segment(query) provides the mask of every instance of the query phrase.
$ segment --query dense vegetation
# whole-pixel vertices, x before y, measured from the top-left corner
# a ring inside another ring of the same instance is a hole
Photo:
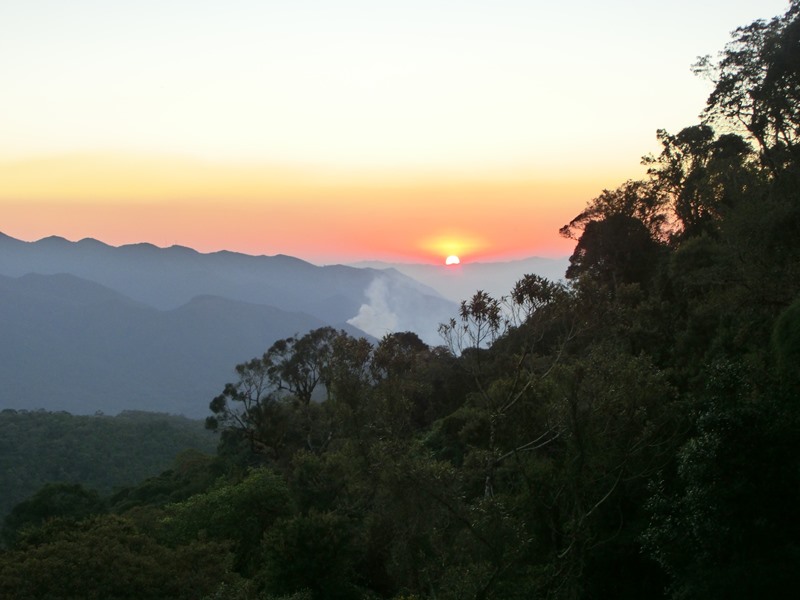
[[[127,411],[115,416],[80,416],[42,411],[20,411],[5,409],[0,414],[0,520],[17,504],[48,483],[80,483],[105,495],[120,487],[133,485],[170,467],[176,456],[187,449],[213,454],[216,441],[202,426],[201,422],[164,414]]]
[[[716,83],[701,123],[675,133],[660,131],[661,153],[647,158],[649,176],[602,193],[562,230],[577,241],[565,285],[526,275],[503,300],[478,292],[441,331],[446,345],[433,349],[408,332],[388,335],[376,346],[327,328],[275,343],[263,356],[237,366],[238,379],[212,401],[208,426],[221,434],[217,457],[188,456],[163,475],[104,500],[81,488],[46,488],[14,510],[3,531],[12,547],[0,556],[0,596],[20,598],[268,598],[319,599],[378,598],[783,598],[800,587],[800,372],[800,1],[794,0],[785,16],[740,28],[717,62],[705,58],[697,67]]]

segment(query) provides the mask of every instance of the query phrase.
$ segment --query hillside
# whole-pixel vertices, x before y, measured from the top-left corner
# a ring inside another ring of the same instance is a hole
[[[54,236],[30,244],[0,234],[0,376],[5,385],[0,395],[0,408],[64,410],[76,413],[115,412],[128,409],[156,411],[203,417],[208,403],[231,377],[233,364],[262,353],[276,340],[328,325],[373,340],[393,331],[413,330],[429,343],[438,343],[437,326],[456,313],[456,306],[431,289],[399,273],[339,266],[319,267],[287,256],[257,257],[227,252],[202,254],[181,246],[163,249],[145,243],[115,248],[90,239],[74,243]]]
[[[103,285],[139,302],[163,310],[178,308],[198,296],[210,295],[312,315],[321,321],[335,326],[355,317],[363,305],[370,302],[367,291],[377,279],[391,291],[381,309],[393,313],[403,330],[410,326],[426,337],[435,332],[437,324],[451,315],[453,306],[432,289],[402,274],[336,265],[320,267],[289,256],[254,256],[224,251],[205,254],[180,246],[161,248],[148,244],[137,244],[114,247],[92,239],[73,242],[54,236],[34,242],[25,242],[0,234],[0,275],[16,277],[31,273],[46,274],[70,274]],[[418,307],[421,302],[427,306],[425,311],[403,311],[404,306]]]
[[[0,399],[0,408],[63,410],[86,415],[99,410],[112,414],[127,409],[143,410],[203,417],[208,403],[232,376],[232,364],[262,353],[274,340],[322,326],[324,322],[309,315],[215,297],[198,297],[175,309],[162,311],[136,302],[108,288],[68,275],[28,275],[18,278],[0,277],[0,329],[4,338],[0,350],[0,377],[5,384]],[[354,334],[361,334],[357,329],[343,326]]]
[[[127,412],[114,417],[100,415],[90,416],[76,416],[60,412],[2,410],[0,414],[0,498],[0,520],[18,503],[48,483],[78,483],[107,495],[119,487],[136,484],[167,469],[179,453],[192,449],[208,454],[213,454],[218,438],[204,429],[202,422],[157,413]]]

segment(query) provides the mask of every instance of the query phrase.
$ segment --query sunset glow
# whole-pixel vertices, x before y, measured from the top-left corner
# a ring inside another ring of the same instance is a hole
[[[720,51],[734,27],[782,11],[783,0],[715,0],[700,5],[681,2],[637,8],[621,0],[565,6],[538,2],[510,2],[501,11],[482,4],[449,1],[367,4],[353,0],[331,5],[310,0],[287,3],[257,3],[235,0],[220,7],[181,0],[159,3],[119,4],[105,11],[89,0],[60,3],[33,0],[0,6],[0,80],[5,81],[0,106],[0,232],[29,241],[54,234],[75,240],[90,236],[113,245],[140,242],[189,246],[205,252],[225,249],[255,254],[289,254],[321,264],[369,259],[438,263],[451,254],[468,261],[571,254],[573,242],[559,237],[557,231],[601,191],[642,175],[641,156],[656,149],[655,129],[677,130],[695,122],[711,86],[689,73],[696,56]]]

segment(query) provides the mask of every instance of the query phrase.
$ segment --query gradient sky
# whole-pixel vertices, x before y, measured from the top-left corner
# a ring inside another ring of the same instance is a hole
[[[735,27],[785,12],[786,0],[623,0],[555,2],[551,0],[440,1],[184,0],[29,0],[0,3],[0,231],[28,241],[55,234],[74,240],[90,236],[115,245],[143,241],[165,246],[180,244],[206,251],[226,249],[254,254],[289,254],[319,263],[372,259],[438,262],[450,253],[477,260],[570,254],[573,244],[556,233],[600,191],[641,175],[640,156],[656,150],[655,129],[676,130],[696,122],[711,86],[690,73],[697,56],[720,52]]]

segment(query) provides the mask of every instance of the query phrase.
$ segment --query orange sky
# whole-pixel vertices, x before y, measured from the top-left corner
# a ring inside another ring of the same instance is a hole
[[[556,232],[601,191],[642,175],[639,157],[657,150],[656,129],[674,132],[696,123],[712,86],[690,73],[697,56],[720,52],[734,28],[784,12],[788,0],[725,0],[650,2],[577,0],[569,3],[512,0],[500,4],[451,0],[254,2],[250,0],[99,3],[95,0],[0,2],[0,232],[29,241],[55,234],[74,240],[89,236],[114,245],[139,242],[261,254],[285,253],[318,263],[376,259],[439,262],[452,253],[467,261],[570,254],[574,245]]]
[[[146,241],[160,246],[185,245],[205,252],[225,249],[254,254],[289,254],[319,263],[343,262],[367,259],[436,262],[453,253],[467,261],[542,256],[562,256],[571,253],[573,242],[558,237],[558,228],[572,218],[602,186],[616,185],[620,177],[532,177],[508,172],[482,175],[401,173],[244,166],[184,160],[95,155],[58,157],[0,164],[0,192],[2,196],[3,232],[28,241],[55,234],[74,240],[91,236],[113,245]]]

